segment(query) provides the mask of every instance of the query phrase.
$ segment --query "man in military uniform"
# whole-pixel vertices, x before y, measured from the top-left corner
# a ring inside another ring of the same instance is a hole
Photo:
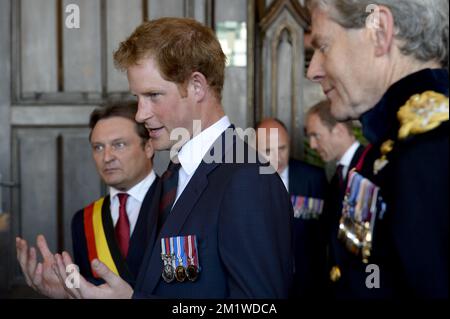
[[[449,4],[447,0],[378,0],[376,7],[371,0],[352,1],[348,0],[311,0],[308,4],[312,18],[312,42],[315,50],[308,72],[308,77],[321,85],[331,103],[332,113],[338,120],[361,119],[364,135],[370,142],[356,168],[349,173],[338,236],[346,248],[345,253],[353,256],[353,261],[338,272],[335,281],[347,275],[347,289],[339,297],[359,298],[396,297],[448,298],[448,215],[449,211],[448,156],[449,81],[447,72],[448,56]]]
[[[336,276],[339,275],[340,269],[348,263],[353,261],[354,257],[345,253],[345,248],[341,243],[337,236],[340,222],[342,207],[342,203],[345,193],[347,177],[347,173],[355,167],[364,151],[364,146],[359,143],[354,134],[352,121],[338,122],[331,113],[331,106],[329,101],[325,100],[318,103],[310,108],[306,115],[305,127],[311,148],[318,152],[324,162],[336,162],[336,170],[330,182],[328,193],[325,203],[323,218],[323,228],[322,232],[326,240],[328,248],[327,268],[326,269],[329,292],[330,296],[339,295],[341,290],[346,291],[347,280],[348,276],[344,276],[337,281],[335,281]]]

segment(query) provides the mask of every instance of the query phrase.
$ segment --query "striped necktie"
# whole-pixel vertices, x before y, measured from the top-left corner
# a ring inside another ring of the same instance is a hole
[[[178,172],[182,164],[171,162],[168,168],[164,173],[161,178],[162,186],[159,208],[159,213],[158,224],[159,228],[161,228],[169,214],[171,210],[175,200],[177,192],[178,182]]]
[[[344,176],[343,172],[344,166],[342,164],[338,164],[340,165],[337,165],[336,172],[338,179],[338,184],[340,189],[343,190],[345,189],[345,184],[346,176]]]

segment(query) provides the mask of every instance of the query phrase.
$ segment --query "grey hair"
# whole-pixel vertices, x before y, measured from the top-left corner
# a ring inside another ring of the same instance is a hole
[[[381,5],[390,9],[393,15],[396,29],[396,38],[402,42],[399,48],[404,55],[413,55],[417,60],[425,62],[432,61],[437,61],[444,67],[448,67],[449,23],[449,0],[309,0],[307,4],[310,12],[317,8],[328,13],[333,21],[345,28],[354,28],[356,29],[365,27],[367,18],[371,12],[366,9],[371,5]]]

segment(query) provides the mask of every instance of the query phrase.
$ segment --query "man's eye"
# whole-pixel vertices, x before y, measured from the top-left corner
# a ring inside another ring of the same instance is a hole
[[[149,93],[145,94],[145,96],[151,99],[155,99],[159,97],[161,94],[162,93]]]
[[[114,149],[123,149],[126,145],[126,143],[124,142],[118,142],[113,144]]]
[[[104,147],[101,145],[94,145],[93,148],[95,152],[98,152],[103,151]]]

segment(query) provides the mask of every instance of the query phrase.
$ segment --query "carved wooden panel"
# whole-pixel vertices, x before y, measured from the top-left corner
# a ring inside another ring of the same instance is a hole
[[[306,13],[296,0],[277,0],[268,8],[265,16],[260,23],[262,31],[262,57],[260,74],[262,78],[259,89],[261,93],[260,98],[261,103],[257,113],[258,120],[267,117],[277,117],[285,123],[290,133],[292,155],[299,158],[303,157],[303,126],[305,105],[304,100],[304,58],[305,54],[304,45],[304,32],[307,27]]]

